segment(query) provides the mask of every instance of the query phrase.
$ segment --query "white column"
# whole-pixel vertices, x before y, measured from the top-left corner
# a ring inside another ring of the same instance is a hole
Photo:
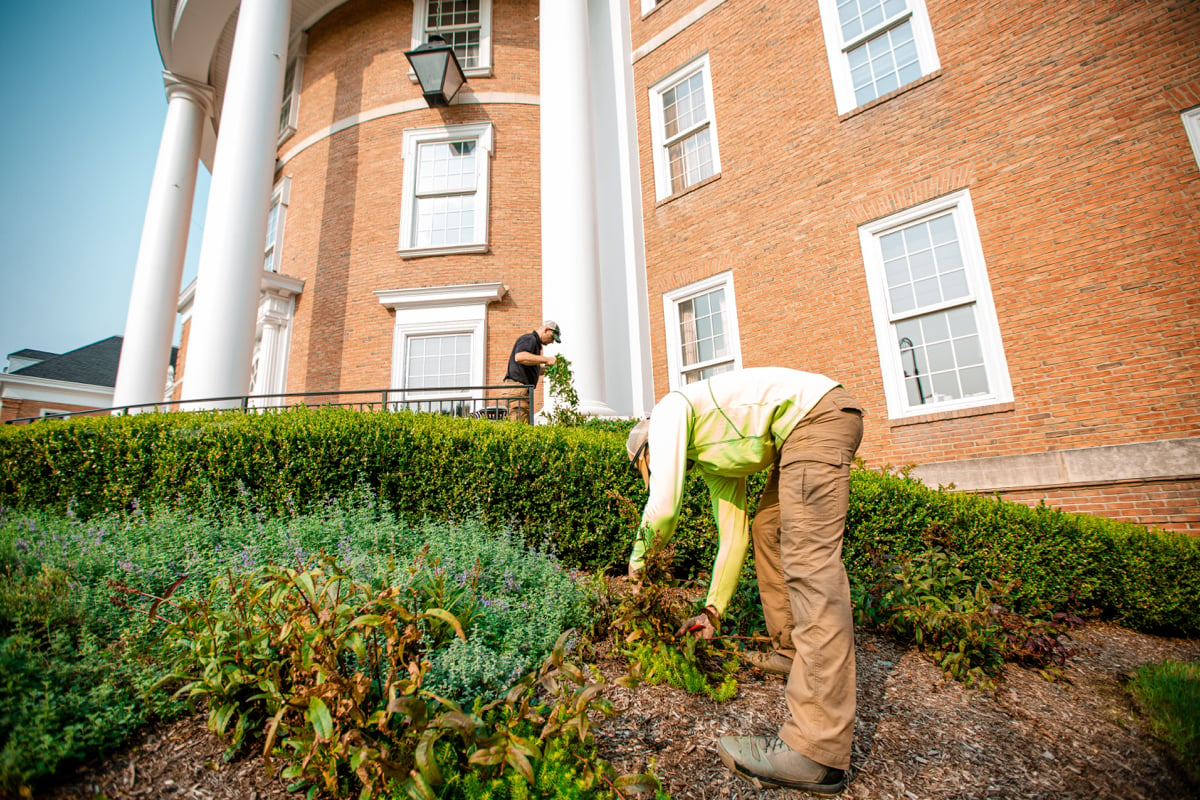
[[[581,411],[588,414],[609,415],[616,413],[606,404],[604,375],[594,163],[589,64],[588,10],[586,0],[540,0],[540,150],[543,316],[559,322],[563,335],[561,350],[572,362]]]
[[[166,383],[195,189],[204,120],[212,113],[213,92],[209,87],[164,72],[168,107],[151,186],[138,254],[112,404],[118,406],[160,402]]]
[[[272,191],[292,0],[241,0],[212,171],[185,368],[183,400],[247,394],[255,333],[270,199]],[[214,403],[190,403],[189,408],[237,406],[237,400]]]

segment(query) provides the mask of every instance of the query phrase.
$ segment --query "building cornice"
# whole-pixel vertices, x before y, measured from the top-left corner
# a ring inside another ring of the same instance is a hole
[[[499,282],[490,283],[450,286],[381,290],[374,292],[381,304],[393,309],[404,309],[402,308],[479,304],[495,302],[502,298],[507,291],[507,286]]]

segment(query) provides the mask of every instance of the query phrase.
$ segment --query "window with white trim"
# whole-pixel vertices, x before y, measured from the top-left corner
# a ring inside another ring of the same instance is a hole
[[[296,132],[298,125],[298,115],[305,49],[305,39],[301,37],[297,50],[290,58],[285,72],[280,115],[278,142],[281,144]]]
[[[660,200],[682,191],[718,173],[720,166],[709,60],[706,53],[649,89],[656,196]]]
[[[490,76],[492,67],[491,28],[492,0],[414,0],[414,7],[411,49],[425,43],[431,35],[439,35],[454,48],[455,54],[466,77]],[[415,73],[411,77],[415,81]]]
[[[964,190],[859,227],[889,415],[893,419],[946,410],[975,407],[1013,400],[1012,392],[991,293],[969,193]]]
[[[838,112],[845,113],[934,71],[940,67],[925,0],[819,0],[819,4]]]
[[[490,123],[409,130],[405,132],[403,146],[404,172],[399,249],[407,255],[424,255],[485,251],[487,246],[487,230],[490,158],[492,150],[492,127]]]
[[[1200,165],[1200,106],[1182,112],[1181,119],[1183,123],[1195,157],[1199,167]]]
[[[732,273],[726,272],[689,285],[664,295],[664,315],[668,348],[669,382],[672,389],[739,368],[741,363],[739,338],[735,306]]]
[[[275,186],[268,214],[268,222],[266,239],[264,247],[264,259],[263,266],[265,272],[279,272],[285,219],[290,197],[291,177],[285,177]]]
[[[477,409],[484,403],[483,392],[468,390],[484,385],[487,335],[487,305],[502,298],[505,288],[501,283],[376,291],[380,303],[394,310],[395,317],[390,385],[400,390],[388,394],[393,408],[458,413]]]

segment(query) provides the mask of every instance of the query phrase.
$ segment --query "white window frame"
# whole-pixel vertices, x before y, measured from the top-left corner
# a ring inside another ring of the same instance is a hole
[[[907,0],[908,11],[848,41],[843,40],[836,0],[818,0],[838,114],[844,114],[861,105],[856,101],[849,63],[849,51],[864,44],[907,20],[912,24],[922,76],[928,75],[941,67],[925,0]]]
[[[656,194],[656,199],[660,201],[673,194],[665,126],[663,95],[672,88],[697,72],[702,73],[705,102],[708,111],[707,124],[709,132],[713,169],[712,177],[721,174],[715,104],[713,97],[711,68],[708,53],[703,53],[649,88],[649,102]],[[691,186],[680,191],[687,191]]]
[[[291,176],[285,176],[276,184],[268,210],[268,234],[270,234],[269,221],[271,210],[278,207],[278,215],[273,240],[269,239],[264,242],[264,272],[280,273],[282,249],[287,211],[290,199]]]
[[[1200,105],[1182,112],[1181,119],[1188,137],[1195,158],[1199,167],[1200,165]]]
[[[1013,394],[993,299],[969,191],[964,189],[860,226],[859,231],[887,405],[889,419],[902,419],[939,412],[988,406],[1013,401]],[[990,390],[988,394],[917,405],[909,404],[899,349],[895,343],[894,323],[890,310],[880,239],[883,235],[948,212],[952,212],[970,291],[969,296],[922,308],[901,318],[906,319],[956,307],[973,305]]]
[[[294,135],[298,127],[298,118],[301,92],[303,81],[303,69],[306,52],[306,36],[302,34],[285,67],[283,94],[281,101],[281,122],[278,140],[278,144],[282,144]],[[289,102],[287,120],[282,119],[282,102]],[[290,89],[286,82],[288,68],[293,70],[292,83]]]
[[[698,281],[663,294],[664,319],[667,348],[669,388],[675,390],[685,385],[683,375],[685,368],[682,362],[682,345],[680,334],[679,303],[721,288],[725,291],[728,320],[726,334],[729,340],[730,356],[719,361],[732,361],[732,369],[740,369],[742,365],[736,298],[732,271],[727,271]],[[693,371],[697,366],[691,365],[685,371]]]
[[[484,252],[488,250],[489,185],[490,163],[493,150],[492,123],[476,123],[470,124],[405,130],[401,154],[405,163],[403,180],[399,243],[399,250],[403,256],[417,256]],[[471,140],[476,141],[476,201],[473,242],[434,247],[414,247],[413,232],[416,197],[417,152],[420,146],[429,143]]]
[[[662,4],[666,0],[641,0],[641,13],[643,17],[654,10],[657,6]]]
[[[462,69],[466,78],[478,77],[491,77],[493,71],[492,48],[492,0],[480,0],[480,29],[479,62],[475,67]],[[428,7],[428,0],[413,0],[413,24],[409,49],[413,49],[426,42],[425,35]],[[416,73],[410,69],[408,74],[411,82],[417,83]]]
[[[470,386],[483,386],[485,379],[488,305],[502,298],[506,290],[502,283],[407,289],[385,290],[375,292],[380,303],[395,311],[390,387],[399,390],[391,394],[395,400],[419,400],[426,390],[405,390],[409,339],[415,336],[457,334],[471,334]],[[472,399],[471,392],[464,392],[461,399]]]

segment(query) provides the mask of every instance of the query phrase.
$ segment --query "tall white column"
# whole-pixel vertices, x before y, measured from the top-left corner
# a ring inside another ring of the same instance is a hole
[[[272,191],[292,0],[241,0],[212,170],[185,369],[183,396],[184,401],[247,394],[255,334],[270,197]],[[190,408],[237,406],[237,401],[189,404]]]
[[[208,87],[164,72],[168,107],[151,186],[138,254],[113,398],[114,407],[162,401],[166,383],[195,189],[204,120],[212,113],[213,91]]]
[[[609,415],[616,413],[606,404],[603,356],[593,139],[589,63],[588,9],[586,0],[540,0],[540,150],[543,315],[560,323],[563,334],[562,351],[572,362],[581,411],[588,414]]]

